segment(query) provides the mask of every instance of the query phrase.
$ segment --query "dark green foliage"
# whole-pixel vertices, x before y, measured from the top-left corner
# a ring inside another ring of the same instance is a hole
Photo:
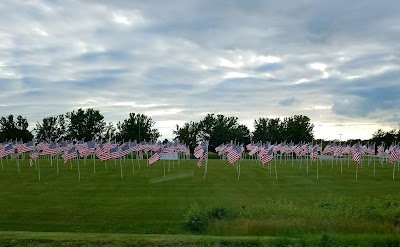
[[[226,117],[220,114],[216,115],[212,114],[208,114],[205,118],[198,122],[185,123],[183,127],[176,126],[176,130],[172,132],[177,135],[175,139],[179,140],[184,143],[188,144],[192,152],[198,141],[209,140],[209,151],[214,152],[217,146],[223,143],[228,143],[232,141],[239,144],[246,144],[250,143],[250,139],[251,135],[250,131],[245,125],[239,124],[237,117]]]
[[[67,127],[66,124],[64,115],[60,115],[56,117],[55,116],[49,117],[43,119],[42,122],[37,122],[35,130],[37,131],[36,135],[36,139],[39,141],[51,140],[52,141],[59,141],[65,138],[66,138]]]
[[[207,222],[206,216],[199,205],[200,204],[194,203],[192,203],[189,208],[188,212],[184,215],[184,223],[187,230],[194,233],[200,233],[204,231],[206,226]]]
[[[99,110],[95,110],[89,107],[86,111],[80,108],[76,111],[66,113],[67,124],[67,128],[66,139],[72,139],[83,140],[88,141],[94,139],[100,139],[105,129],[106,124],[104,120],[104,116],[100,112]]]
[[[400,130],[396,131],[395,129],[385,132],[381,129],[378,129],[373,135],[371,139],[370,140],[371,142],[375,142],[378,146],[379,145],[382,143],[384,143],[386,148],[392,144],[400,141]]]
[[[318,246],[323,247],[328,247],[333,246],[334,241],[333,240],[329,235],[325,234],[323,234],[320,241],[320,245]]]
[[[297,143],[304,142],[311,142],[313,139],[313,131],[314,125],[310,123],[310,119],[306,116],[298,115],[293,115],[295,116],[285,118],[282,120],[279,118],[272,119],[266,118],[260,118],[254,122],[254,126],[255,130],[253,133],[253,141],[258,142],[258,141],[275,143],[276,142],[282,142],[284,141]]]
[[[0,142],[11,140],[13,141],[17,140],[19,141],[21,140],[25,142],[32,140],[33,136],[30,131],[27,130],[28,126],[29,126],[28,122],[26,118],[24,118],[20,115],[17,117],[16,122],[13,115],[8,115],[10,116],[0,118]]]
[[[212,152],[208,152],[208,158],[211,159],[219,159],[219,157],[217,153]]]
[[[149,141],[156,141],[160,136],[158,129],[153,129],[155,122],[149,117],[143,114],[130,113],[128,119],[126,119],[122,122],[118,122],[117,127],[118,131],[117,136],[117,140],[120,141],[126,140],[124,141],[135,140],[140,141],[144,140]]]
[[[193,152],[194,147],[196,146],[199,139],[198,136],[199,128],[199,124],[198,122],[194,122],[190,121],[192,122],[187,122],[181,127],[178,126],[180,125],[176,125],[176,129],[172,131],[175,136],[176,134],[175,140],[178,140],[184,143],[190,147],[191,152]]]
[[[213,220],[220,220],[228,218],[229,214],[228,209],[222,206],[215,206],[211,208],[207,211],[207,213],[208,219]]]
[[[246,144],[250,143],[250,132],[247,126],[239,124],[237,117],[226,117],[220,114],[216,115],[212,114],[208,114],[204,119],[199,122],[199,130],[198,135],[200,140],[209,140],[209,151],[214,151],[217,146],[223,143],[228,143],[232,141],[239,144]]]

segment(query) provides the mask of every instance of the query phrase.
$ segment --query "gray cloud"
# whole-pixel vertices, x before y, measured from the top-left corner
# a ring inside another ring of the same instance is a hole
[[[171,136],[168,126],[186,121],[201,119],[206,112],[238,116],[240,120],[249,120],[264,116],[289,116],[295,114],[308,115],[314,122],[343,124],[366,121],[389,127],[398,121],[400,57],[398,41],[400,37],[400,3],[395,1],[363,2],[336,1],[328,2],[303,0],[292,3],[259,0],[222,2],[189,0],[185,1],[71,1],[57,2],[44,1],[4,1],[0,3],[0,114],[26,115],[31,125],[45,117],[59,114],[82,107],[92,107],[100,109],[108,121],[117,122],[127,117],[129,112],[147,113],[164,128],[164,135]]]

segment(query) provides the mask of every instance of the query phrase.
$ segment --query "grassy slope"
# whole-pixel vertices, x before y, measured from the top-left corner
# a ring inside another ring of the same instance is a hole
[[[102,163],[96,160],[96,174],[93,174],[93,162],[88,160],[86,167],[80,160],[81,181],[78,181],[77,164],[74,160],[72,171],[69,165],[59,165],[59,174],[56,173],[56,161],[51,167],[49,161],[40,160],[41,181],[38,181],[37,169],[29,167],[27,159],[21,165],[21,174],[18,174],[15,162],[3,160],[4,170],[0,171],[0,231],[71,232],[88,232],[151,234],[187,234],[182,224],[183,218],[191,203],[195,202],[205,208],[215,205],[222,205],[227,208],[236,209],[245,206],[273,202],[277,209],[276,214],[299,210],[301,214],[293,216],[280,216],[270,221],[263,219],[240,220],[231,222],[217,222],[209,227],[206,233],[221,235],[270,235],[296,237],[302,234],[321,234],[327,232],[331,234],[341,234],[354,226],[345,226],[341,232],[340,224],[330,229],[333,219],[324,223],[324,215],[316,214],[315,218],[312,217],[316,205],[327,198],[341,198],[346,204],[353,201],[376,200],[385,201],[389,195],[399,198],[400,173],[396,172],[397,180],[392,181],[392,168],[387,163],[383,168],[377,164],[377,174],[373,176],[373,165],[364,164],[363,171],[359,170],[358,180],[355,180],[355,168],[353,163],[347,169],[347,162],[343,166],[344,173],[340,175],[340,163],[331,170],[331,163],[325,163],[319,170],[319,177],[317,181],[315,165],[311,165],[307,175],[305,162],[303,162],[301,171],[298,163],[292,166],[290,161],[286,164],[277,162],[278,174],[277,181],[273,170],[270,174],[267,167],[251,162],[241,162],[241,180],[237,180],[236,169],[225,161],[210,160],[207,177],[203,179],[203,169],[198,169],[194,161],[187,161],[183,164],[177,165],[168,172],[168,161],[166,179],[163,178],[163,162],[148,166],[142,162],[140,171],[136,165],[134,174],[130,160],[123,164],[124,180],[121,179],[119,163],[109,162],[107,171]],[[361,224],[360,230],[354,225],[355,234],[369,233],[390,234],[396,233],[398,229],[381,222],[376,224],[371,220]],[[308,226],[312,224],[310,229],[286,232],[281,229]],[[287,211],[280,211],[279,201],[283,203],[282,207]],[[247,225],[246,229],[237,225]]]

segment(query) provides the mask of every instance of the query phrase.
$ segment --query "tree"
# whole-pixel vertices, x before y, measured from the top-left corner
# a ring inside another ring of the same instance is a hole
[[[176,129],[172,131],[175,136],[176,134],[175,140],[179,140],[180,142],[185,144],[188,145],[192,152],[198,141],[199,124],[198,122],[194,122],[190,121],[192,122],[187,122],[181,127],[178,125],[176,125]]]
[[[100,139],[104,131],[106,124],[104,120],[104,116],[101,114],[99,110],[95,110],[91,108],[89,108],[85,111],[81,108],[76,111],[66,113],[67,123],[67,138],[81,140],[85,140]]]
[[[255,131],[253,133],[253,141],[272,142],[272,143],[285,141],[297,143],[302,142],[311,142],[313,139],[313,131],[314,125],[310,123],[310,119],[306,116],[298,115],[293,115],[295,116],[285,118],[282,120],[279,118],[272,119],[266,118],[260,118],[254,122]]]
[[[52,116],[53,117],[48,117],[43,119],[42,122],[37,122],[35,130],[37,131],[36,138],[37,140],[42,141],[48,140],[55,141],[59,141],[65,138],[66,136],[66,128],[64,115],[59,115],[58,117]]]
[[[378,129],[373,135],[371,139],[370,138],[370,142],[374,142],[378,145],[379,145],[383,142],[384,142],[386,147],[390,146],[391,144],[399,141],[399,135],[400,131],[398,132],[394,129],[393,129],[389,131],[385,132],[381,129]]]
[[[5,117],[1,117],[0,122],[0,141],[15,140],[21,140],[25,142],[32,140],[33,136],[30,131],[26,130],[29,126],[28,122],[26,118],[23,118],[20,114],[14,122],[14,117],[11,113],[9,116]]]
[[[281,118],[258,118],[260,119],[254,121],[254,127],[255,129],[253,133],[253,141],[257,142],[261,141],[262,142],[270,142],[274,143],[277,142],[281,142],[284,140],[283,129],[283,125],[280,119]]]
[[[289,141],[293,141],[294,143],[305,142],[311,142],[314,138],[313,131],[314,125],[310,123],[310,119],[306,116],[298,115],[294,115],[294,116],[286,118],[284,118],[283,123],[283,134],[284,140]]]
[[[108,125],[105,126],[104,131],[102,135],[103,142],[104,141],[116,139],[117,135],[117,131],[115,127],[112,123],[113,122],[109,122]]]
[[[200,140],[209,140],[209,150],[214,151],[216,147],[223,143],[227,143],[234,140],[237,144],[248,144],[250,141],[250,132],[246,125],[239,125],[237,117],[226,117],[221,114],[216,115],[212,114],[208,114],[204,119],[199,122],[199,136]]]
[[[151,141],[149,140],[156,141],[161,135],[157,129],[153,129],[155,122],[149,117],[143,114],[130,113],[128,119],[126,119],[122,122],[118,122],[117,126],[118,132],[117,136],[117,140],[121,141],[124,140],[126,141],[131,140],[135,140],[140,141],[144,140]]]

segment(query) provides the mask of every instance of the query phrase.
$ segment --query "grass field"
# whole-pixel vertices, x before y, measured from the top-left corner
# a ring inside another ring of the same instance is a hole
[[[78,178],[77,161],[63,165],[60,159],[58,175],[55,160],[52,167],[49,160],[40,160],[40,181],[35,166],[29,167],[29,160],[20,161],[20,174],[15,161],[2,159],[4,169],[0,171],[0,241],[5,245],[26,245],[28,239],[35,239],[41,243],[46,239],[54,243],[79,239],[85,243],[102,232],[101,243],[113,242],[117,239],[131,239],[130,243],[155,244],[176,242],[205,244],[238,243],[283,245],[288,244],[321,245],[339,243],[343,245],[387,245],[400,244],[397,236],[400,232],[400,175],[396,167],[395,180],[392,179],[393,165],[376,163],[376,175],[373,171],[373,163],[364,162],[356,180],[356,168],[354,163],[343,162],[343,174],[340,173],[340,161],[331,168],[332,163],[328,160],[318,167],[319,178],[316,177],[316,164],[309,164],[309,173],[306,172],[306,163],[302,161],[301,170],[299,162],[277,161],[277,180],[275,176],[273,161],[271,172],[268,167],[251,161],[242,161],[239,181],[235,166],[229,165],[227,161],[209,160],[207,176],[203,178],[204,167],[198,168],[195,159],[178,164],[166,161],[166,179],[162,160],[149,166],[142,160],[140,171],[135,160],[135,171],[133,172],[131,160],[122,161],[123,179],[121,179],[120,162],[109,161],[105,170],[105,164],[96,159],[96,174],[93,173],[93,160],[88,160],[86,165],[80,160],[80,182]],[[158,242],[151,242],[155,239],[163,239]]]

